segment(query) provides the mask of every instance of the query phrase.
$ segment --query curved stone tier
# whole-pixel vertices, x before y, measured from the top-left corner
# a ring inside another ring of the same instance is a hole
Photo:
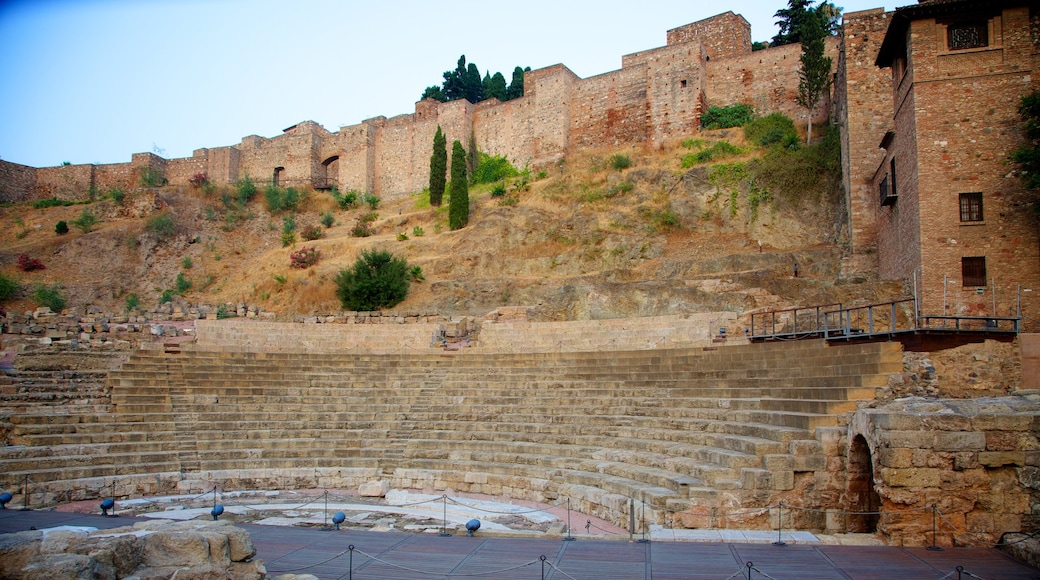
[[[28,476],[32,503],[101,497],[115,484],[118,495],[203,492],[214,488],[351,488],[380,479],[395,487],[480,493],[553,503],[570,499],[578,509],[627,527],[631,505],[651,523],[724,509],[761,506],[780,500],[821,507],[825,499],[798,498],[796,478],[826,468],[824,444],[815,431],[837,425],[838,415],[855,409],[857,400],[868,400],[902,364],[898,344],[828,346],[820,341],[774,344],[600,352],[504,353],[428,351],[414,354],[259,352],[232,346],[211,350],[200,344],[177,353],[139,351],[109,377],[112,411],[60,415],[44,408],[10,416],[9,446],[0,450],[0,486],[18,493]],[[803,521],[803,527],[823,528],[819,518]],[[315,333],[336,325],[307,325]],[[286,332],[306,325],[285,325]]]

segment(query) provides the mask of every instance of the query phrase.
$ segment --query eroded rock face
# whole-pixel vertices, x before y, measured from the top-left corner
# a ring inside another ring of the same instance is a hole
[[[173,522],[158,520],[137,523],[133,526],[97,531],[82,529],[24,532],[0,536],[0,578],[63,579],[98,579],[105,580],[136,576],[142,578],[167,578],[176,572],[178,578],[208,579],[259,580],[265,577],[266,571],[261,561],[250,561],[256,552],[248,532],[225,522],[192,521]]]

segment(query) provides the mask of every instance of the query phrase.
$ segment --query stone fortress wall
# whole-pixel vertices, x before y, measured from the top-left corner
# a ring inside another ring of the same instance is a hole
[[[271,138],[249,135],[236,145],[197,149],[190,158],[165,159],[151,153],[134,154],[130,163],[72,165],[37,169],[0,160],[0,201],[9,202],[56,197],[66,199],[81,197],[85,191],[135,187],[144,167],[160,171],[171,185],[186,185],[193,174],[204,173],[216,184],[227,184],[247,175],[258,183],[275,182],[283,186],[341,187],[395,199],[428,186],[429,158],[434,133],[439,125],[449,139],[468,143],[472,133],[481,151],[508,157],[515,165],[536,167],[555,162],[575,148],[641,143],[653,146],[691,134],[699,125],[701,113],[710,105],[753,104],[759,113],[781,112],[802,120],[806,113],[793,102],[798,82],[799,46],[793,45],[752,52],[750,26],[742,16],[729,12],[668,31],[665,46],[623,56],[621,69],[583,79],[560,64],[528,72],[525,76],[525,96],[505,103],[493,99],[474,105],[463,100],[445,103],[427,100],[416,103],[414,113],[387,118],[380,116],[331,132],[313,121],[304,121]],[[829,101],[816,110],[817,123],[829,117]],[[837,39],[827,45],[832,57],[837,55]]]

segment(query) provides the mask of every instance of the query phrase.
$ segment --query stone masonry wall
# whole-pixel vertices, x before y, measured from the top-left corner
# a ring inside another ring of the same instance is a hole
[[[25,201],[29,199],[30,193],[36,188],[37,169],[32,167],[0,160],[0,203],[7,203]]]
[[[1034,60],[1027,8],[1006,9],[991,21],[992,35],[989,47],[964,51],[946,50],[944,25],[928,18],[911,23],[911,65],[896,90],[896,141],[888,154],[895,159],[899,199],[895,205],[880,210],[881,277],[910,279],[918,263],[919,301],[924,312],[969,315],[1015,316],[1019,289],[1040,286],[1040,245],[1035,218],[1026,208],[1029,202],[1018,177],[1005,166],[1009,153],[1022,139],[1017,110],[1020,97],[1040,87],[1033,72]],[[963,286],[961,257],[986,257],[986,285]],[[961,222],[959,194],[982,192],[984,221]],[[1040,298],[1023,292],[1023,310],[1031,311],[1040,305]],[[882,166],[874,185],[890,167]]]
[[[729,58],[744,55],[751,52],[751,37],[750,24],[741,16],[729,11],[716,16],[667,31],[667,44],[671,45],[688,42],[700,42],[704,47],[707,59]]]
[[[228,184],[246,175],[261,184],[277,180],[281,186],[337,186],[394,198],[418,191],[427,186],[430,145],[437,125],[441,126],[450,142],[458,140],[468,147],[471,133],[482,151],[508,157],[516,166],[539,166],[557,161],[572,148],[637,143],[658,146],[667,140],[684,137],[696,130],[705,102],[753,101],[761,114],[779,110],[793,115],[796,109],[788,100],[797,86],[797,48],[785,47],[750,53],[750,27],[744,18],[730,12],[668,31],[666,46],[622,57],[622,69],[582,80],[561,64],[525,74],[525,96],[506,103],[417,102],[414,113],[391,118],[377,117],[332,133],[307,120],[272,138],[249,136],[234,146],[197,150],[191,158],[158,161],[149,157],[148,165],[162,164],[169,183],[182,186],[196,173],[206,173],[215,184]],[[25,172],[0,172],[0,178],[18,175],[4,181],[3,195],[23,199],[58,196],[81,197],[90,185],[87,173],[92,171],[94,188],[133,187],[140,162],[136,156],[130,164],[89,165],[36,170],[36,188],[29,192]],[[819,118],[827,118],[826,106],[820,106]]]
[[[873,65],[892,15],[879,8],[865,11],[848,13],[843,16],[843,26],[839,40],[838,74],[834,91],[835,121],[841,131],[843,180],[850,226],[849,234],[851,250],[859,255],[876,250],[876,219],[878,191],[874,184],[874,176],[884,159],[884,152],[879,146],[892,121],[892,83],[890,71]]]
[[[1033,532],[1039,523],[1031,507],[1040,497],[1040,395],[1024,393],[1020,396],[966,400],[913,398],[900,400],[880,408],[859,410],[852,419],[850,436],[862,435],[870,447],[873,474],[881,501],[881,515],[877,530],[893,545],[921,546],[932,543],[932,505],[938,509],[935,543],[941,546],[972,545],[978,542],[998,542],[1005,532]]]

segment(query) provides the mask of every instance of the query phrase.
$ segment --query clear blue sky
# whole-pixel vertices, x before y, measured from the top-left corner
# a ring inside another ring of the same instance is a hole
[[[667,30],[733,9],[751,22],[753,40],[769,40],[776,32],[773,14],[788,4],[781,0],[754,0],[730,5],[685,0],[599,1],[526,0],[522,2],[334,0],[211,0],[0,0],[0,159],[38,167],[72,163],[127,163],[132,153],[154,151],[168,158],[190,156],[195,148],[233,145],[251,133],[271,138],[298,121],[314,120],[333,132],[371,117],[410,114],[425,87],[441,83],[443,71],[453,69],[461,53],[485,71],[501,71],[508,80],[515,65],[539,68],[561,63],[583,78],[619,69],[622,55],[665,45]],[[896,5],[852,0],[834,2],[848,12]]]

